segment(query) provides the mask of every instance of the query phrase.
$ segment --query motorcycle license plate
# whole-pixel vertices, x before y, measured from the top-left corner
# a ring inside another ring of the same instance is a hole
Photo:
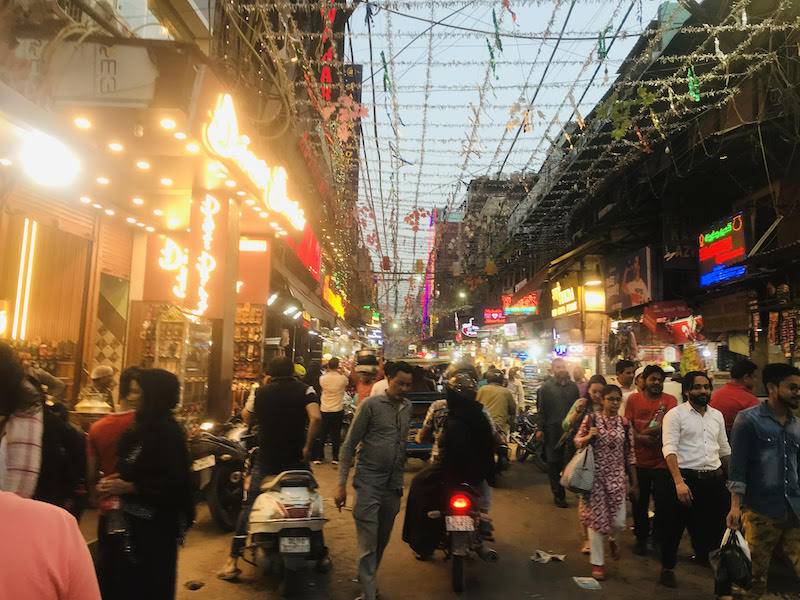
[[[192,464],[192,471],[200,471],[214,466],[216,462],[216,458],[213,454],[208,456],[194,460]]]
[[[309,553],[311,549],[311,545],[310,538],[306,537],[281,537],[280,542],[279,549],[281,553]]]
[[[447,531],[474,531],[474,519],[470,516],[451,516],[449,515],[445,517]]]

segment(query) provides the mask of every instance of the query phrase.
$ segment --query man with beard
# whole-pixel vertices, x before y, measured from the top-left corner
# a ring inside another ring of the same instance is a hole
[[[769,398],[756,406],[741,411],[736,418],[731,434],[732,456],[728,487],[731,493],[731,508],[727,520],[728,527],[738,529],[741,525],[751,552],[753,583],[745,598],[759,598],[766,594],[768,570],[774,549],[780,545],[796,573],[800,577],[800,436],[800,420],[791,413],[800,409],[800,370],[787,364],[767,364],[762,371],[762,379]]]
[[[551,365],[553,376],[540,387],[537,398],[537,407],[543,428],[537,435],[544,438],[545,456],[548,466],[548,474],[555,504],[561,508],[567,508],[564,489],[560,484],[560,478],[563,467],[564,455],[563,448],[556,448],[563,433],[562,424],[574,402],[581,396],[577,385],[571,381],[566,362],[561,358],[555,358]]]
[[[725,480],[731,450],[727,438],[724,418],[721,412],[709,406],[712,385],[706,374],[698,371],[686,373],[682,383],[685,402],[666,413],[663,422],[663,454],[674,483],[670,500],[661,507],[662,540],[661,547],[662,570],[659,583],[668,587],[676,587],[674,571],[679,544],[685,528],[689,529],[698,558],[707,565],[709,552],[719,547],[725,528],[725,517],[728,511],[729,501]],[[720,593],[729,594],[724,590],[716,590]]]
[[[674,487],[669,475],[662,451],[662,421],[665,414],[677,405],[677,399],[673,396],[663,393],[664,371],[658,365],[647,365],[641,375],[644,387],[642,392],[637,392],[630,395],[626,404],[625,416],[634,426],[636,464],[639,487],[639,497],[633,504],[634,528],[637,541],[634,550],[637,555],[644,555],[647,551],[647,540],[650,534],[649,508],[651,495],[655,502],[655,518],[653,533],[655,539],[663,530],[660,521],[662,504],[669,502],[674,494]]]

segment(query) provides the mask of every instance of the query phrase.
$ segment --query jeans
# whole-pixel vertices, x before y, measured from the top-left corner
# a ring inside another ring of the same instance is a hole
[[[313,460],[325,461],[325,443],[329,437],[332,447],[332,454],[333,460],[338,460],[341,441],[341,435],[344,411],[338,411],[336,412],[322,412],[322,430],[319,437],[315,440],[313,450]]]
[[[235,531],[234,536],[231,543],[230,556],[234,558],[240,557],[247,542],[249,518],[252,510],[253,504],[260,491],[260,487],[266,475],[262,472],[259,464],[257,461],[252,465],[250,484],[247,491],[246,497],[239,514]]]
[[[660,509],[659,511],[660,499],[669,499],[669,485],[674,486],[667,469],[657,469],[636,467],[639,486],[639,496],[637,500],[632,502],[635,536],[638,543],[645,544],[652,533],[654,539],[658,541],[661,536]],[[651,533],[649,510],[651,497],[653,498],[656,506],[654,523]],[[660,496],[655,492],[657,487],[663,492]]]
[[[395,518],[399,510],[402,490],[369,487],[361,485],[356,490],[356,498],[353,510],[353,517],[356,525],[358,549],[358,576],[364,600],[376,600],[377,592],[377,570],[390,538]]]
[[[692,538],[697,556],[706,561],[710,552],[718,548],[726,528],[726,516],[730,508],[730,495],[725,485],[725,479],[721,471],[718,477],[706,479],[699,479],[686,474],[683,478],[691,491],[693,497],[691,506],[685,506],[678,499],[674,484],[671,480],[665,488],[668,500],[660,509],[662,529],[662,568],[673,569],[677,561],[677,553],[684,530],[688,529]]]

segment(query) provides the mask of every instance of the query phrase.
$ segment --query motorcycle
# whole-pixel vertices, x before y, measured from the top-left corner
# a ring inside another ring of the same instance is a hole
[[[515,458],[519,462],[525,462],[530,455],[536,468],[542,472],[547,472],[547,465],[543,458],[544,443],[537,439],[537,433],[541,430],[537,415],[533,410],[532,405],[527,405],[517,416],[515,426],[511,436],[512,441],[516,444]]]
[[[323,536],[323,529],[325,522],[322,496],[318,492],[318,485],[310,470],[290,470],[281,473],[271,480],[262,482],[260,493],[254,501],[248,525],[250,540],[249,548],[255,552],[256,560],[263,571],[283,576],[282,593],[290,596],[299,582],[302,571],[308,561],[317,561],[317,570],[325,573],[331,566]]]
[[[233,531],[242,505],[245,475],[249,458],[248,450],[246,446],[251,437],[247,435],[247,425],[236,419],[223,423],[203,422],[196,433],[190,437],[189,445],[192,462],[192,469],[199,500],[206,499],[213,521],[224,531]]]
[[[429,518],[438,520],[444,517],[444,538],[440,546],[451,561],[451,584],[454,592],[461,593],[465,587],[465,559],[473,554],[488,562],[496,562],[499,558],[496,550],[487,546],[481,531],[487,529],[481,525],[481,519],[489,518],[479,512],[477,505],[478,493],[472,486],[464,483],[457,486],[447,496],[447,508],[443,511],[432,511],[427,514]]]

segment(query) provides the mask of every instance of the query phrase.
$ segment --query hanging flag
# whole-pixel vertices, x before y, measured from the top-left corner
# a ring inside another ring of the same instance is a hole
[[[699,80],[695,74],[694,67],[690,65],[687,71],[687,80],[689,97],[696,102],[701,102],[700,88]]]
[[[517,22],[517,16],[515,12],[511,9],[510,4],[510,0],[503,0],[502,4],[505,9],[510,13],[513,23],[516,24]]]
[[[392,84],[387,63],[385,56],[384,51],[381,51],[380,54],[382,63],[383,71],[383,80],[384,92],[391,93],[392,89]]]
[[[492,13],[494,28],[495,44],[498,50],[502,52],[503,50],[502,43],[500,35],[499,26],[497,18],[495,9],[494,8]]]

